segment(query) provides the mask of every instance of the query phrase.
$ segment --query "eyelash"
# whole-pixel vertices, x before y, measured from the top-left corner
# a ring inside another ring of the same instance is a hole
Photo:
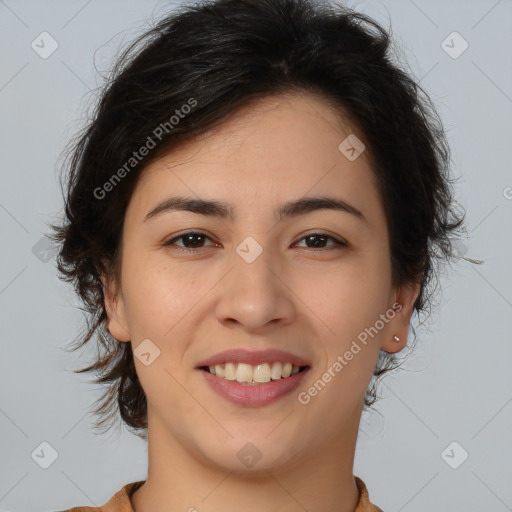
[[[309,237],[321,237],[333,240],[339,248],[345,248],[349,245],[343,241],[336,238],[326,233],[317,232],[313,232],[306,235],[298,241],[300,242]],[[174,242],[187,236],[194,235],[200,235],[206,238],[212,240],[209,236],[203,233],[194,231],[190,231],[181,234],[163,243],[163,246],[169,247],[174,244]],[[184,247],[176,246],[175,250],[182,252],[192,253],[196,253],[200,250],[206,247],[192,248],[188,248]],[[322,248],[318,249],[310,248],[306,248],[317,251],[321,251],[330,250],[327,248]]]

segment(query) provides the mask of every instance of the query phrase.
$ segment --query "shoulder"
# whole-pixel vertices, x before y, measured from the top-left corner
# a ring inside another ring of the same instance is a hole
[[[110,498],[109,501],[100,507],[82,506],[73,507],[60,512],[133,512],[130,499],[131,495],[141,486],[146,482],[144,481],[135,481],[137,482],[132,482],[125,485]]]

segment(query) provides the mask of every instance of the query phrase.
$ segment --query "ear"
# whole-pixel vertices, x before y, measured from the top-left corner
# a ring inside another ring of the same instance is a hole
[[[112,278],[108,278],[102,275],[100,278],[103,284],[105,302],[105,306],[107,314],[106,326],[113,337],[122,342],[129,342],[131,338],[126,320],[126,316],[125,307],[121,291],[117,287]]]
[[[414,304],[419,294],[421,286],[419,280],[404,284],[397,291],[396,298],[392,305],[396,315],[390,321],[386,333],[386,337],[383,342],[381,348],[384,352],[395,353],[400,351],[407,345],[408,332]],[[398,341],[394,338],[396,335],[399,339]]]

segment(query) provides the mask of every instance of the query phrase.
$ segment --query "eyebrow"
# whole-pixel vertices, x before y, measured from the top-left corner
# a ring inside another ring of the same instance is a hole
[[[231,220],[235,218],[234,210],[232,206],[226,203],[215,200],[209,200],[177,196],[167,198],[159,203],[147,213],[144,219],[144,223],[150,219],[169,211],[189,211],[196,214],[207,216],[211,216]],[[325,209],[345,212],[354,216],[361,221],[368,224],[368,221],[361,211],[340,198],[325,196],[320,197],[307,197],[285,203],[278,208],[277,212],[281,220],[307,214],[319,210]]]

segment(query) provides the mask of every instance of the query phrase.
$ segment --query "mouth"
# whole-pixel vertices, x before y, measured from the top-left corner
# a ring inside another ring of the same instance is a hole
[[[269,405],[276,401],[293,395],[293,393],[306,379],[310,369],[310,365],[294,366],[290,364],[273,363],[269,374],[269,363],[256,364],[254,369],[251,365],[244,363],[226,363],[213,366],[202,366],[198,368],[200,375],[204,376],[206,384],[217,394],[224,399],[240,407],[248,408],[255,408]],[[281,373],[277,372],[281,365]],[[224,376],[219,376],[224,370]]]
[[[199,362],[196,368],[222,380],[234,381],[241,384],[262,385],[274,381],[285,380],[305,371],[312,365],[307,360],[293,353],[276,349],[253,351],[241,349],[229,349],[208,358]]]
[[[268,405],[291,394],[307,377],[312,364],[307,360],[293,353],[276,349],[253,351],[242,349],[229,349],[224,351],[199,362],[196,368],[204,378],[207,385],[222,398],[242,407],[259,407]]]
[[[308,365],[297,366],[289,362],[278,362],[267,363],[267,362],[254,365],[243,363],[228,362],[223,364],[217,364],[209,366],[200,366],[198,369],[215,376],[220,379],[236,382],[243,385],[263,385],[275,381],[288,379],[309,369]]]

